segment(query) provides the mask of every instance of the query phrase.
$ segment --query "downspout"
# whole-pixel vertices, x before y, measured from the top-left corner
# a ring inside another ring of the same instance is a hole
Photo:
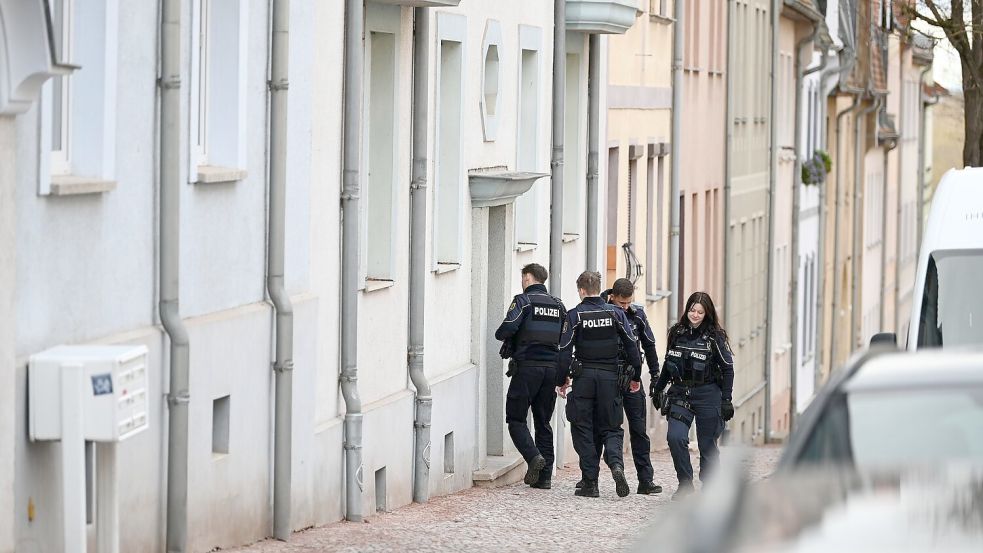
[[[554,38],[552,104],[552,147],[551,170],[551,199],[550,214],[551,218],[549,266],[549,291],[555,296],[562,296],[562,258],[563,236],[563,182],[566,64],[566,43],[565,0],[554,0]]]
[[[769,155],[768,212],[768,234],[767,275],[765,301],[766,301],[765,370],[764,443],[768,443],[771,426],[771,385],[773,350],[773,319],[772,315],[774,307],[773,291],[776,284],[774,280],[774,252],[775,237],[774,212],[777,181],[777,160],[778,154],[777,127],[777,104],[778,82],[776,73],[779,61],[778,41],[782,0],[773,0],[771,4],[771,50],[769,120]]]
[[[840,307],[839,297],[840,293],[839,263],[840,251],[840,236],[841,192],[843,188],[845,177],[845,171],[839,171],[845,164],[845,156],[839,154],[843,151],[842,144],[842,121],[843,117],[857,110],[861,104],[864,93],[859,92],[848,92],[855,95],[853,104],[848,108],[840,112],[837,116],[836,137],[837,159],[837,178],[836,195],[834,202],[833,271],[833,294],[831,312],[830,352],[829,361],[829,373],[831,374],[835,364],[837,335],[835,331],[836,321]],[[822,337],[824,324],[820,324],[820,339]],[[824,343],[821,340],[819,344],[821,350]]]
[[[414,10],[413,114],[412,118],[413,140],[413,172],[410,187],[411,207],[409,287],[409,328],[408,365],[409,375],[416,391],[413,501],[424,504],[429,498],[431,436],[432,391],[424,370],[426,262],[426,231],[428,172],[428,74],[429,15],[427,9],[419,7]]]
[[[789,331],[791,368],[790,373],[790,403],[788,432],[791,433],[795,425],[797,410],[797,374],[799,366],[798,352],[799,286],[799,233],[801,196],[802,140],[802,88],[806,72],[801,61],[804,47],[814,41],[819,31],[819,26],[814,24],[812,32],[797,43],[794,52],[795,57],[794,126],[794,146],[795,160],[793,172],[793,195],[791,237],[791,261],[795,267],[790,273],[791,281],[791,298]],[[823,69],[821,65],[809,71],[813,72]],[[826,61],[827,57],[824,53],[822,60]]]
[[[819,269],[817,273],[819,277],[816,296],[817,330],[814,371],[814,387],[818,390],[821,384],[824,360],[825,328],[825,319],[824,314],[827,307],[825,302],[826,268],[826,232],[828,212],[826,201],[826,190],[827,180],[819,189],[819,205],[820,211],[818,249]],[[820,78],[820,90],[823,95],[821,110],[820,141],[823,145],[824,150],[829,154],[827,113],[829,95],[825,93],[827,82],[838,75],[841,80],[843,75],[849,72],[855,64],[855,58],[850,58],[845,72],[839,62],[836,67],[823,71]],[[834,156],[835,171],[839,176],[839,167],[844,161],[838,156]],[[833,265],[835,273],[836,262],[834,257]],[[838,114],[837,121],[838,126],[841,119]],[[837,190],[839,190],[839,180],[837,180]],[[839,141],[836,146],[839,153]],[[835,199],[834,206],[839,206]]]
[[[600,104],[600,36],[592,33],[589,37],[588,72],[588,144],[587,199],[586,228],[587,239],[586,244],[586,270],[597,271],[597,251],[598,235],[597,226],[598,212],[599,142]]]
[[[883,300],[886,289],[887,263],[887,250],[886,245],[888,205],[886,200],[888,192],[888,180],[887,178],[889,166],[887,154],[899,146],[897,141],[891,147],[885,146],[882,183],[882,212],[881,231],[880,235],[881,239],[881,252],[880,291],[881,297],[878,330],[881,332],[885,331],[886,311],[887,302]],[[882,108],[886,109],[886,100]]]
[[[917,202],[916,245],[916,251],[919,251],[921,246],[924,222],[924,178],[926,159],[926,154],[925,149],[926,143],[925,136],[927,107],[923,97],[922,90],[924,79],[927,72],[931,70],[932,66],[928,64],[920,73],[918,83],[918,92],[920,117],[919,126],[918,161]]]
[[[364,13],[363,0],[346,0],[345,23],[343,158],[342,227],[342,253],[341,320],[349,323],[341,325],[341,386],[346,408],[344,423],[344,444],[346,467],[346,497],[345,516],[348,521],[362,522],[362,494],[364,485],[362,459],[362,407],[357,385],[357,332],[359,289],[359,215],[361,132],[361,102],[362,98]]]
[[[275,387],[273,535],[278,540],[287,540],[291,533],[292,427],[293,323],[293,308],[284,284],[285,260],[286,176],[287,154],[287,122],[289,43],[289,0],[272,0],[272,18],[271,79],[269,85],[271,98],[270,137],[270,181],[267,289],[276,313],[276,347],[274,367]]]
[[[870,113],[878,111],[883,100],[882,96],[875,94],[872,105],[861,110],[855,121],[854,130],[854,156],[855,154],[852,210],[853,212],[851,235],[852,242],[851,269],[851,308],[850,331],[851,342],[848,354],[853,352],[862,342],[860,338],[860,330],[862,314],[861,286],[859,286],[859,278],[862,267],[860,260],[864,253],[864,248],[862,226],[863,219],[862,206],[864,198],[863,173],[865,166],[862,157],[865,153],[862,147],[863,143],[861,129],[866,127],[867,118]]]
[[[669,247],[669,267],[668,284],[671,306],[674,300],[678,306],[681,300],[679,276],[680,194],[681,111],[682,101],[682,76],[685,0],[674,0],[674,24],[672,74],[671,152],[670,232]],[[676,322],[680,306],[675,310],[667,306],[667,329]]]
[[[726,322],[730,312],[731,301],[730,286],[732,268],[730,254],[732,245],[730,228],[731,214],[731,188],[732,160],[731,147],[733,139],[733,127],[732,120],[734,109],[731,92],[733,87],[732,69],[733,65],[732,54],[729,41],[727,41],[725,87],[725,138],[724,161],[723,196],[723,235],[722,239],[723,251],[723,318]],[[734,36],[733,26],[734,0],[728,0],[726,8],[727,26],[727,32],[726,37]],[[675,114],[676,104],[674,95],[673,114]],[[673,313],[670,309],[670,320]]]
[[[181,66],[181,0],[162,0],[161,41],[161,75],[158,85],[161,90],[160,118],[161,122],[160,148],[159,263],[159,311],[162,324],[170,342],[170,379],[167,400],[169,412],[168,419],[166,548],[169,553],[183,553],[187,546],[188,441],[189,418],[188,405],[190,400],[189,381],[189,337],[181,317],[179,305],[180,222]]]

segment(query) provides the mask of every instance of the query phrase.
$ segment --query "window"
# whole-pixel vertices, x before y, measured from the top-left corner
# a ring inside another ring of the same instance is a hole
[[[606,209],[607,213],[606,244],[607,248],[606,255],[607,263],[606,268],[609,274],[609,280],[613,280],[611,276],[617,267],[618,249],[618,228],[619,194],[620,152],[620,147],[613,147],[608,150],[607,174],[608,178]]]
[[[38,193],[42,195],[59,195],[104,192],[115,188],[117,47],[119,14],[117,1],[95,2],[78,2],[74,0],[50,0],[55,47],[59,60],[81,67],[73,74],[53,77],[43,86],[40,116],[39,150],[48,154],[40,156]]]
[[[650,269],[646,272],[646,293],[650,301],[656,299],[655,295],[663,286],[663,233],[664,217],[664,176],[663,172],[666,149],[664,143],[649,143],[648,150],[646,180],[646,199],[647,203],[646,218],[646,248],[645,252],[646,264]]]
[[[248,10],[246,4],[233,0],[193,0],[191,23],[191,68],[190,91],[191,97],[189,127],[190,134],[189,183],[235,182],[246,178],[246,94],[248,58],[247,46]]]
[[[520,24],[519,29],[520,44],[518,108],[516,166],[516,170],[537,172],[541,169],[540,164],[539,128],[540,124],[540,63],[541,29]],[[515,209],[515,230],[517,242],[517,249],[530,249],[536,246],[539,240],[539,219],[536,215],[542,186],[539,180],[531,189],[516,200]]]
[[[366,12],[365,77],[364,160],[366,167],[366,200],[363,204],[363,239],[364,278],[369,281],[391,281],[394,277],[397,218],[397,134],[393,131],[397,126],[397,86],[398,34],[400,22],[398,7],[370,5]]]
[[[436,153],[436,174],[434,222],[434,269],[454,268],[460,265],[463,257],[463,214],[466,190],[463,165],[461,120],[463,110],[464,58],[466,19],[462,16],[438,12],[437,30],[439,47],[438,52]]]
[[[966,346],[983,344],[983,325],[978,324],[983,317],[983,295],[976,284],[983,271],[983,250],[934,251],[929,257],[921,307],[918,337],[918,347]]]
[[[483,60],[482,93],[480,101],[484,140],[488,142],[495,141],[497,137],[498,121],[498,109],[500,82],[500,52],[502,40],[501,26],[497,20],[489,19],[486,24],[483,46]]]
[[[565,101],[563,182],[564,196],[563,233],[569,235],[579,235],[582,230],[582,222],[585,217],[584,207],[585,183],[584,160],[586,147],[584,141],[586,133],[581,132],[583,120],[582,116],[583,96],[585,89],[582,52],[570,52],[583,47],[583,37],[576,42],[568,41]],[[578,38],[584,36],[577,33]]]

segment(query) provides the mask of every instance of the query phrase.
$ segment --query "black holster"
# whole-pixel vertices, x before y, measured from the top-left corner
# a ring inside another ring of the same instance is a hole
[[[506,377],[512,377],[515,373],[517,369],[517,363],[514,359],[510,359],[508,363],[508,368],[506,372]]]

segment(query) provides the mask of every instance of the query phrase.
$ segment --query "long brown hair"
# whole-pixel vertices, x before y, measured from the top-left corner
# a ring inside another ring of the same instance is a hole
[[[698,303],[704,308],[705,314],[704,318],[699,328],[699,330],[722,336],[725,342],[729,345],[729,338],[725,330],[720,323],[714,304],[709,294],[705,292],[693,292],[688,299],[677,323],[672,326],[669,331],[669,343],[671,344],[675,336],[679,330],[689,328],[690,324],[687,315],[694,304]]]

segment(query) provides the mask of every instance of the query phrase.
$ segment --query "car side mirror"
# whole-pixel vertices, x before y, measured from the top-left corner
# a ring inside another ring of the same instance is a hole
[[[897,337],[896,333],[890,332],[876,333],[871,337],[869,345],[871,346],[880,345],[888,345],[893,347],[897,347]]]

